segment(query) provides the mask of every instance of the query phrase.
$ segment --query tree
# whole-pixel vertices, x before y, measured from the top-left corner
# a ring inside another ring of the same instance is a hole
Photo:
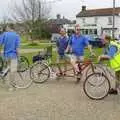
[[[2,21],[0,23],[0,33],[4,32],[6,28],[6,26],[7,26],[9,22],[11,22],[7,16],[5,15],[2,16]]]
[[[17,22],[23,23],[25,31],[30,35],[32,40],[34,40],[35,31],[37,30],[39,31],[39,35],[41,38],[42,29],[41,29],[44,22],[48,19],[50,11],[50,7],[49,4],[45,3],[41,0],[22,0],[22,4],[20,5],[19,5],[15,3],[13,11],[11,15],[12,19]]]

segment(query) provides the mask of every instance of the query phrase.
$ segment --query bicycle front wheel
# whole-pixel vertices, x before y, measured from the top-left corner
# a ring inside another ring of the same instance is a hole
[[[89,66],[86,71],[85,73],[86,79],[87,77],[88,76],[94,73],[94,72],[98,73],[96,72],[103,73],[106,75],[106,73],[103,67],[99,64],[93,64],[93,68],[92,70],[92,66]]]
[[[30,77],[30,70],[27,70],[23,72],[17,72],[15,75],[15,79],[11,84],[14,86],[12,87],[23,89],[28,88],[32,83],[32,79]]]
[[[86,79],[83,85],[83,88],[86,95],[91,99],[96,100],[100,100],[106,97],[107,96],[110,89],[110,82],[106,76],[102,73],[92,73],[94,74],[89,75]]]
[[[33,82],[38,83],[43,83],[47,81],[50,76],[50,70],[47,64],[43,63],[38,63],[40,62],[36,63],[31,67],[30,71],[30,75],[33,80]]]

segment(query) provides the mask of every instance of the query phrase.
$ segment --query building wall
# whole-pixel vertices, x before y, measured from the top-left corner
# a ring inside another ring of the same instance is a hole
[[[109,22],[108,18],[111,17],[112,20],[112,16],[96,16],[98,17],[82,17],[76,18],[76,23],[79,24],[80,24],[82,30],[83,29],[97,29],[97,34],[100,35],[101,35],[102,31],[107,34],[112,35],[112,24],[109,24],[108,20]],[[119,16],[115,16],[115,28],[117,28],[117,30],[115,31],[115,35],[117,38],[119,33],[120,35],[120,14]],[[97,23],[96,20],[95,19],[97,19]],[[84,24],[83,22],[84,20]],[[111,30],[111,34],[110,32]]]
[[[75,26],[75,24],[66,24],[62,26],[66,29],[67,32],[69,29],[74,30]]]

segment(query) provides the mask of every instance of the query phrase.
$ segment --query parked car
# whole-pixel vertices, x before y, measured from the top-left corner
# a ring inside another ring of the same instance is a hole
[[[97,36],[87,35],[84,36],[87,37],[87,38],[89,42],[93,47],[97,47],[101,48],[103,46],[102,41],[102,39]]]
[[[56,42],[60,36],[61,35],[57,33],[53,33],[51,38],[51,42]]]

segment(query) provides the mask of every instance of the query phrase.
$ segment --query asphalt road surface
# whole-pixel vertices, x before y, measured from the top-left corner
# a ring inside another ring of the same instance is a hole
[[[47,82],[43,84],[33,84],[32,86],[27,89],[21,90],[17,90],[12,92],[8,91],[5,87],[0,87],[0,120],[120,120],[120,96],[118,95],[112,95],[105,98],[104,100],[96,101],[90,99],[84,94],[83,89],[83,81],[76,85],[75,83],[75,79],[62,79],[58,81],[54,80],[50,80]]]

